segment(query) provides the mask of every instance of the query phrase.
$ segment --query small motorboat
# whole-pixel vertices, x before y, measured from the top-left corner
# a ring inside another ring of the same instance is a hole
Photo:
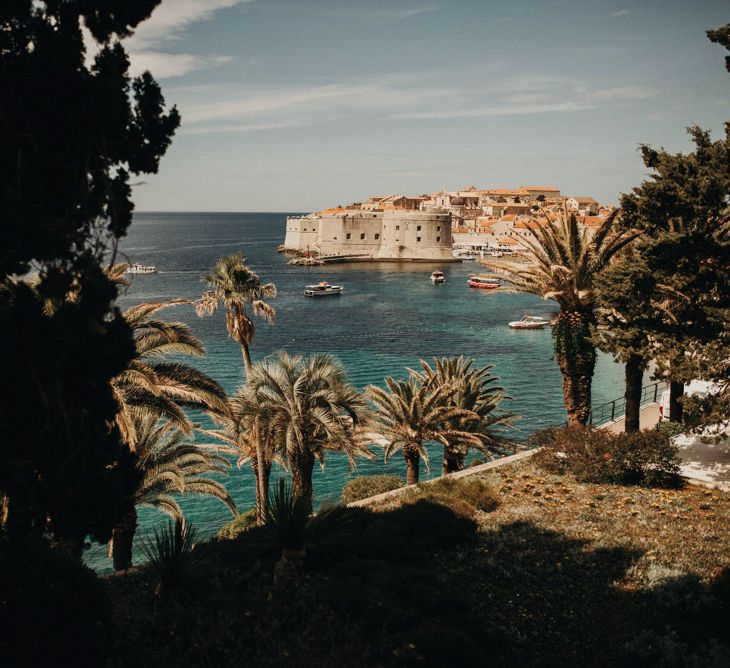
[[[444,273],[441,271],[433,271],[430,277],[430,281],[434,284],[445,284],[446,280]]]
[[[131,265],[127,268],[126,273],[131,274],[152,274],[157,273],[156,266],[152,265],[148,266],[136,263]]]
[[[501,285],[497,279],[493,278],[485,277],[473,276],[468,279],[467,283],[470,287],[478,289],[495,289],[501,287]]]
[[[509,327],[515,329],[541,329],[551,324],[550,321],[540,316],[536,316],[524,315],[519,321],[513,321],[508,323]]]
[[[330,285],[327,281],[322,281],[317,284],[305,286],[304,295],[308,297],[313,297],[332,296],[341,294],[343,290],[343,286],[337,285]]]

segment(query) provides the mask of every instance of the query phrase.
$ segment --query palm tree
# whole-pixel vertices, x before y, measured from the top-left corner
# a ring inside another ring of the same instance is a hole
[[[183,433],[190,434],[194,426],[183,408],[194,408],[207,411],[216,416],[224,416],[230,411],[224,389],[206,374],[187,364],[163,360],[166,355],[182,355],[201,357],[206,351],[201,341],[193,335],[186,323],[159,320],[155,317],[159,312],[170,307],[191,302],[182,298],[163,302],[147,303],[132,307],[123,313],[123,317],[132,329],[135,343],[135,353],[126,370],[113,379],[112,386],[119,408],[117,423],[124,439],[133,451],[136,447],[135,417],[137,412],[150,413],[173,422]]]
[[[534,232],[535,238],[519,238],[529,253],[530,264],[509,263],[505,265],[491,264],[494,269],[506,271],[506,281],[514,291],[530,293],[556,301],[560,307],[558,320],[553,330],[553,340],[556,359],[563,377],[564,402],[570,423],[587,424],[591,411],[591,384],[596,358],[595,347],[591,339],[591,331],[595,321],[594,313],[595,301],[593,279],[608,266],[615,254],[639,235],[633,231],[616,231],[613,226],[617,214],[610,216],[590,239],[587,229],[567,207],[554,221],[546,215]]]
[[[276,297],[277,289],[273,283],[262,284],[258,275],[246,265],[246,258],[240,252],[218,259],[210,275],[205,276],[202,280],[210,286],[211,290],[204,292],[199,301],[196,309],[199,316],[212,315],[221,303],[226,311],[226,323],[229,336],[240,345],[247,377],[251,376],[252,366],[250,347],[254,339],[255,327],[246,307],[250,304],[253,315],[272,323],[275,317],[275,309],[264,300]],[[256,498],[261,523],[267,499],[264,490],[268,488],[268,478],[270,467],[266,467],[264,453],[260,445],[255,443],[256,454],[251,460],[256,480]]]
[[[503,388],[492,384],[500,379],[490,373],[494,365],[487,365],[481,368],[471,368],[475,360],[458,357],[435,359],[433,368],[424,360],[420,360],[422,371],[418,373],[412,372],[420,382],[434,389],[441,387],[454,390],[450,397],[453,406],[472,412],[477,418],[466,417],[459,419],[459,429],[481,437],[481,441],[473,446],[484,452],[502,454],[505,450],[503,443],[493,428],[498,425],[508,425],[517,417],[511,413],[496,413],[497,408],[503,399],[507,398]],[[444,457],[442,467],[443,475],[462,469],[469,447],[472,443],[457,439],[450,439],[444,446]]]
[[[259,429],[269,434],[268,443],[292,473],[292,493],[296,499],[301,499],[309,513],[312,509],[312,475],[315,458],[323,467],[327,450],[342,452],[348,457],[351,466],[355,465],[356,456],[370,456],[364,444],[364,430],[369,420],[369,413],[365,400],[348,382],[344,369],[339,361],[328,355],[314,355],[307,358],[280,353],[275,360],[258,364],[253,367],[247,384],[241,387],[233,401],[235,406],[249,413],[245,420],[259,419]],[[262,440],[257,438],[257,445],[262,446]]]
[[[264,300],[276,297],[277,289],[273,283],[262,284],[258,275],[245,264],[246,259],[240,252],[218,259],[210,275],[205,276],[202,280],[210,286],[211,290],[204,292],[197,305],[197,311],[199,316],[212,315],[222,303],[226,311],[226,324],[230,337],[240,345],[247,375],[251,372],[252,367],[250,347],[254,339],[255,327],[248,313],[247,306],[249,304],[254,315],[272,323],[275,316],[275,309]]]
[[[402,450],[407,470],[407,484],[416,484],[419,479],[419,462],[422,457],[428,467],[428,455],[426,443],[436,441],[445,446],[451,444],[455,447],[480,447],[485,439],[479,434],[460,428],[459,422],[463,420],[478,420],[478,415],[455,405],[452,399],[455,389],[446,385],[438,387],[423,382],[414,374],[406,381],[385,377],[387,390],[373,386],[367,387],[367,394],[376,406],[375,416],[375,429],[386,442],[385,457],[386,462],[395,451]]]
[[[133,419],[137,441],[138,467],[142,473],[142,478],[134,499],[135,505],[149,506],[166,513],[176,520],[184,518],[174,494],[206,495],[222,500],[235,516],[236,506],[223,485],[207,476],[211,474],[224,474],[230,463],[222,454],[226,450],[213,446],[198,445],[184,440],[185,435],[174,422],[159,419],[155,414],[137,411]],[[134,509],[114,528],[110,545],[110,552],[115,570],[122,570],[132,567],[132,546],[137,524],[137,513]]]

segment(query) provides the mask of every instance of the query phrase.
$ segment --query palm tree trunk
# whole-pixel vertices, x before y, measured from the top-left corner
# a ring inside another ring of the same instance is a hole
[[[312,511],[312,475],[314,463],[314,455],[309,451],[304,452],[299,452],[291,458],[292,482],[292,494],[294,499],[301,500],[305,505],[310,515]]]
[[[419,481],[419,472],[420,454],[417,448],[407,446],[403,448],[403,454],[405,459],[407,472],[407,485],[417,484]]]
[[[561,311],[553,331],[553,337],[556,360],[563,376],[563,388],[564,402],[570,424],[587,425],[591,415],[591,387],[596,359],[596,352],[590,338],[593,314],[576,311]]]
[[[683,408],[681,400],[684,392],[684,383],[672,381],[670,383],[670,394],[669,417],[670,421],[681,423],[683,419]]]
[[[640,431],[640,406],[642,386],[643,374],[646,364],[642,356],[636,355],[630,355],[625,364],[625,398],[626,402],[625,415],[625,433],[634,433]]]
[[[119,571],[128,569],[132,567],[132,555],[133,541],[137,526],[137,514],[135,507],[114,527],[110,547],[110,554],[112,558],[114,569]]]
[[[265,522],[266,513],[268,506],[268,499],[270,475],[272,462],[264,457],[262,452],[263,467],[263,471],[261,475],[259,473],[258,458],[258,447],[257,449],[257,455],[251,459],[251,464],[256,481],[256,495],[257,525],[262,526]]]
[[[271,466],[270,461],[267,469],[262,447],[257,438],[255,455],[252,464],[256,477],[256,495],[257,525],[262,526],[265,522],[266,511],[268,500],[268,476]],[[246,341],[242,341],[241,347],[247,380],[250,378],[252,370],[252,364],[249,345]]]
[[[241,345],[242,353],[245,369],[247,379],[250,377],[252,369],[252,364],[249,346],[245,341]]]
[[[446,447],[444,449],[444,456],[442,466],[442,475],[446,475],[463,469],[465,458],[465,454],[456,452]]]

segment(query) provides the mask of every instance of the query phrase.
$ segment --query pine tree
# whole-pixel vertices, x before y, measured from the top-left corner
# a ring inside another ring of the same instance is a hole
[[[132,334],[114,304],[118,289],[102,269],[132,220],[131,176],[156,172],[180,119],[175,108],[167,112],[159,87],[149,72],[131,80],[128,59],[120,41],[151,13],[160,0],[53,0],[50,2],[0,2],[0,278],[0,487],[9,537],[22,538],[47,532],[79,550],[87,534],[106,541],[114,523],[130,509],[138,480],[134,459],[113,427],[116,406],[109,381],[123,370],[134,353]],[[87,27],[97,54],[89,64],[81,24]],[[34,287],[15,279],[33,268],[39,273]]]

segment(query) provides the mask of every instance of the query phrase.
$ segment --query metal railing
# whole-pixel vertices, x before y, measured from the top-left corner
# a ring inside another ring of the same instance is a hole
[[[626,397],[624,396],[613,400],[592,408],[591,412],[590,423],[600,425],[611,422],[624,416],[626,411]],[[640,407],[653,403],[657,403],[663,391],[669,388],[669,383],[666,381],[659,381],[643,387],[642,388],[639,403]]]

